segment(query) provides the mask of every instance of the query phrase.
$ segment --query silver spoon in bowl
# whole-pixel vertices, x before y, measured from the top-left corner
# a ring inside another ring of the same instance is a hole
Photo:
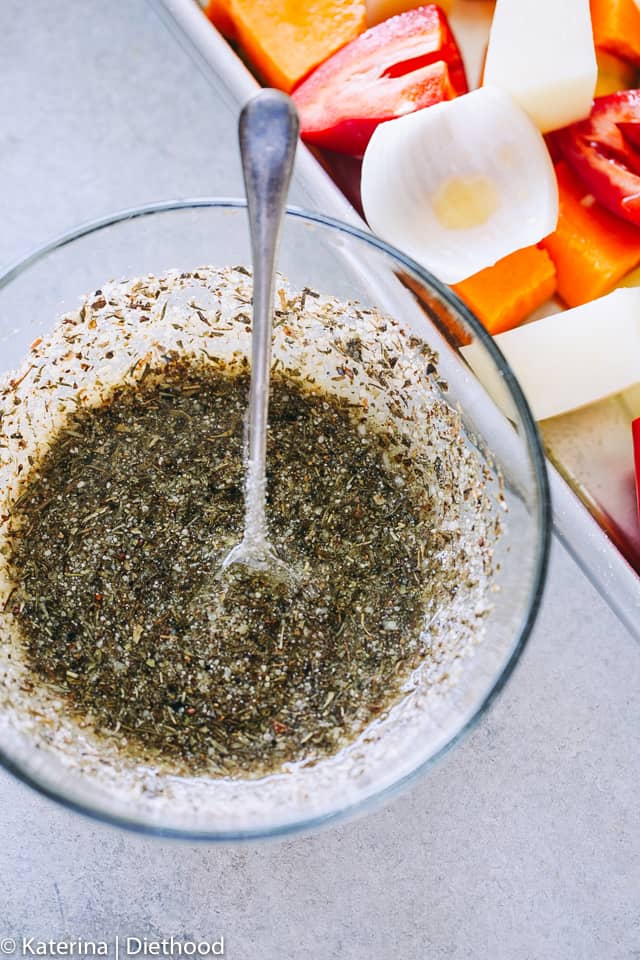
[[[272,338],[275,264],[279,238],[294,161],[299,127],[297,112],[291,98],[276,90],[266,88],[245,104],[239,119],[239,140],[247,200],[253,263],[253,302],[252,347],[245,484],[245,517],[243,538],[226,556],[222,564],[222,572],[234,564],[240,564],[279,580],[289,578],[292,572],[277,555],[269,539],[266,514],[266,453]]]

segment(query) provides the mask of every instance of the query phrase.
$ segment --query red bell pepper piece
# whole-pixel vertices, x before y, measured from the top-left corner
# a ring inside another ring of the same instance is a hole
[[[311,144],[355,156],[362,156],[369,140],[378,124],[467,92],[467,81],[460,53],[444,12],[433,3],[393,17],[371,28],[345,46],[318,67],[294,90],[293,97],[299,112],[302,138]]]
[[[632,427],[633,441],[636,485],[638,504],[638,515],[640,520],[640,418],[633,420]]]
[[[332,151],[322,151],[320,155],[325,163],[332,178],[358,213],[364,218],[361,196],[362,159]]]
[[[619,217],[640,226],[640,90],[628,90],[595,99],[589,118],[562,129],[551,135],[553,146],[600,203]]]

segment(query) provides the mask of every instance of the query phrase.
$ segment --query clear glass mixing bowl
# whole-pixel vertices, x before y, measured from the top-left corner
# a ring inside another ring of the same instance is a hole
[[[360,767],[342,784],[328,775],[321,783],[300,781],[295,790],[279,792],[278,777],[253,783],[254,804],[237,803],[233,785],[200,783],[197,802],[181,795],[182,785],[174,783],[176,802],[167,802],[167,777],[159,776],[138,791],[118,790],[118,783],[98,782],[60,762],[54,751],[37,747],[0,714],[0,753],[3,765],[33,787],[71,807],[109,822],[151,833],[209,840],[224,840],[272,835],[314,826],[349,812],[353,812],[401,787],[423,772],[473,725],[508,679],[524,647],[539,606],[545,577],[550,531],[550,510],[544,458],[534,422],[516,380],[491,338],[455,295],[409,258],[366,232],[317,214],[289,208],[283,230],[278,268],[296,289],[310,288],[343,300],[355,300],[394,318],[438,351],[444,398],[459,411],[466,442],[491,470],[507,506],[504,531],[496,546],[496,573],[490,612],[484,617],[485,637],[458,668],[458,681],[408,738],[402,738],[381,762],[368,764],[366,749]],[[80,296],[100,287],[109,278],[130,278],[147,274],[161,275],[169,268],[188,271],[203,265],[251,265],[245,203],[215,198],[157,204],[124,212],[80,228],[34,252],[0,277],[0,335],[2,374],[19,366],[34,340],[50,331],[58,315],[78,307]],[[508,418],[497,409],[469,371],[459,345],[473,342],[485,353],[507,389],[511,405]],[[220,791],[228,789],[228,802],[220,803]]]

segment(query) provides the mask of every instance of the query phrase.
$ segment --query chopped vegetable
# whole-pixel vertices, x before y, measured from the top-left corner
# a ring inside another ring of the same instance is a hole
[[[238,39],[249,59],[267,83],[288,92],[312,70],[345,44],[355,38],[365,27],[365,0],[283,0],[277,4],[270,0],[231,0],[231,12],[237,31]]]
[[[358,213],[363,216],[361,197],[361,180],[362,160],[346,154],[330,151],[323,151],[320,156],[321,162],[325,163],[331,177]]]
[[[490,36],[484,72],[484,83],[499,87],[509,93],[520,106],[527,111],[542,133],[561,127],[589,115],[597,77],[597,68],[588,0],[497,0]]]
[[[460,54],[444,13],[434,3],[397,16],[369,30],[341,49],[313,72],[295,91],[294,100],[299,112],[302,138],[315,145],[357,156],[362,155],[377,125],[466,92],[467,84]]]
[[[308,85],[314,85],[316,74],[302,84],[294,96],[301,119],[301,137],[305,142],[361,158],[374,131],[378,124],[408,113],[408,105],[420,109],[456,97],[456,92],[451,83],[448,65],[440,61],[421,68],[419,82],[403,77],[390,80],[383,78],[372,83],[358,74],[357,84],[364,79],[362,96],[351,97],[349,86],[337,85],[332,97],[325,86],[318,84],[319,99],[312,102],[315,92]],[[375,83],[388,89],[380,91],[384,96],[376,96],[373,87]]]
[[[556,167],[560,196],[560,212],[557,229],[542,242],[556,266],[558,293],[570,307],[578,306],[609,292],[621,278],[640,263],[640,230],[612,215],[598,204],[563,162]]]
[[[416,0],[366,0],[366,12],[367,26],[373,26],[401,13],[411,10],[420,5]],[[446,12],[449,12],[451,5],[451,0],[442,0],[438,5]]]
[[[541,420],[568,412],[622,391],[638,381],[640,374],[640,289],[618,290],[589,304],[530,323],[497,336],[496,342],[519,381],[536,419]],[[463,354],[487,390],[508,416],[512,410],[512,400],[492,361],[480,345],[475,343],[461,349]]]
[[[557,132],[552,137],[555,148],[599,201],[615,215],[640,226],[640,89],[617,93],[596,99],[589,118]]]
[[[640,268],[636,268],[629,273],[622,279],[618,285],[620,287],[636,287],[640,286]]]
[[[635,474],[639,519],[640,517],[640,418],[636,418],[632,424],[632,433],[634,453]]]
[[[636,86],[637,71],[634,65],[602,50],[597,50],[598,76],[595,93],[597,97],[604,96],[623,90],[631,89]]]
[[[363,157],[362,196],[364,211],[372,229],[411,255],[446,283],[458,283],[520,248],[536,243],[555,228],[558,212],[557,186],[553,168],[544,140],[527,115],[504,92],[487,86],[466,95],[378,126]]]
[[[477,316],[491,334],[501,333],[518,325],[553,296],[556,288],[556,270],[547,252],[534,245],[515,252],[477,274],[457,285],[453,289]]]
[[[634,0],[591,0],[591,11],[594,39],[598,48],[640,65],[640,11]]]
[[[224,35],[231,39],[235,38],[236,32],[230,10],[232,0],[208,0],[205,10],[206,15],[218,30]]]

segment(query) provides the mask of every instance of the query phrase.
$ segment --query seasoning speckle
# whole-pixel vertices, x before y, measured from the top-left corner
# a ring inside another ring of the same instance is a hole
[[[72,710],[90,716],[98,731],[118,729],[127,735],[128,749],[152,757],[154,750],[181,769],[205,769],[211,760],[231,775],[264,775],[287,761],[313,760],[336,751],[399,696],[401,685],[425,654],[422,632],[430,599],[439,589],[438,572],[426,563],[432,522],[427,500],[415,484],[408,494],[398,467],[390,474],[382,462],[392,438],[380,431],[369,429],[364,446],[353,411],[335,397],[306,390],[278,375],[273,379],[269,439],[268,513],[272,537],[283,559],[300,574],[295,586],[276,584],[235,567],[222,578],[215,575],[230,544],[238,540],[242,530],[243,428],[248,379],[176,364],[160,383],[117,391],[108,404],[77,413],[55,439],[36,479],[24,492],[20,506],[20,530],[12,555],[20,623],[34,676],[58,684]]]

